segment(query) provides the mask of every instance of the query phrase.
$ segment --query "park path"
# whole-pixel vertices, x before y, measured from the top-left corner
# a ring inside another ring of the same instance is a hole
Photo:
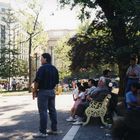
[[[37,105],[36,100],[32,100],[32,98],[30,94],[26,94],[25,96],[1,96],[0,99],[0,140],[33,140],[32,134],[36,133],[38,131],[39,123],[39,117],[37,109]],[[72,126],[72,123],[69,123],[65,121],[66,119],[69,115],[69,111],[73,104],[72,94],[65,93],[65,94],[57,96],[56,97],[56,106],[58,113],[58,128],[63,131],[63,133],[59,135],[53,136],[51,135],[46,138],[48,140],[100,140],[111,140],[111,138],[110,137],[106,137],[106,129],[104,128],[100,128],[101,125],[99,123],[95,123],[95,122],[85,127],[82,127]],[[77,133],[73,133],[73,132],[77,130]],[[49,122],[48,127],[50,124]],[[68,132],[71,131],[71,133]]]

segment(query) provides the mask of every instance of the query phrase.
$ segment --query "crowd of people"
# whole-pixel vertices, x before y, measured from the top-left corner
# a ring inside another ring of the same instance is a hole
[[[140,133],[139,135],[140,129],[140,78],[140,66],[136,63],[138,63],[138,58],[137,56],[133,54],[130,58],[130,65],[127,70],[126,75],[126,83],[124,103],[125,105],[125,115],[115,121],[113,121],[113,115],[115,111],[117,114],[117,109],[118,95],[114,95],[111,91],[112,89],[110,76],[110,71],[108,70],[103,71],[103,76],[99,78],[98,82],[92,79],[89,79],[88,82],[81,83],[77,83],[76,87],[73,92],[73,97],[74,103],[71,109],[70,117],[66,119],[66,121],[71,122],[75,125],[78,125],[83,124],[84,121],[86,121],[86,117],[85,112],[86,109],[89,105],[92,100],[101,101],[102,101],[107,94],[111,94],[112,96],[111,100],[108,107],[108,112],[106,116],[109,121],[113,124],[112,127],[112,135],[114,140],[125,140],[140,139]]]
[[[71,113],[70,117],[65,120],[69,122],[75,122],[72,124],[76,125],[83,124],[83,123],[86,119],[85,112],[86,109],[89,105],[92,100],[100,101],[104,101],[103,100],[107,94],[112,94],[111,91],[111,87],[112,89],[110,82],[111,84],[110,74],[110,70],[104,70],[103,72],[103,76],[100,77],[98,81],[92,80],[94,79],[89,79],[88,82],[81,83],[77,83],[77,85],[73,92],[73,98],[75,102],[74,103],[73,107],[71,109]],[[112,119],[111,115],[110,113],[110,119]],[[115,101],[114,99],[114,103],[118,103]]]
[[[25,81],[17,80],[13,78],[10,84],[8,81],[1,81],[0,84],[0,90],[3,91],[15,91],[18,90],[16,91],[23,90],[27,90],[28,88],[28,83]]]
[[[140,139],[140,133],[139,135],[140,129],[140,92],[140,66],[136,64],[138,63],[138,59],[136,55],[132,55],[130,61],[130,66],[126,73],[126,80],[125,101],[126,115],[121,119],[117,119],[117,121],[113,121],[113,114],[116,110],[118,99],[118,95],[112,93],[112,85],[110,75],[110,70],[103,70],[103,76],[100,77],[98,81],[96,81],[93,79],[89,79],[88,82],[79,82],[75,85],[74,83],[73,97],[74,103],[72,106],[69,118],[66,119],[66,121],[71,122],[75,125],[84,124],[82,123],[86,120],[85,111],[89,105],[92,100],[101,101],[105,98],[107,94],[111,94],[111,98],[109,102],[108,109],[108,113],[107,111],[106,117],[109,122],[113,124],[112,131],[112,135],[114,139],[119,140],[125,140]],[[55,87],[59,82],[59,76],[58,71],[51,63],[51,57],[49,53],[45,53],[41,55],[41,61],[42,65],[37,71],[35,79],[33,83],[33,99],[37,98],[38,108],[40,119],[40,123],[39,132],[33,137],[46,137],[49,133],[54,134],[58,134],[57,125],[57,113],[55,107]],[[51,123],[51,131],[46,131],[48,122],[47,117],[47,109],[49,112]]]
[[[129,140],[136,139],[136,140],[140,139],[140,102],[140,66],[136,63],[138,63],[138,58],[137,56],[133,54],[130,59],[130,65],[126,73],[126,81],[125,98],[125,115],[116,121],[114,122],[113,129],[113,136],[114,140]]]
[[[6,90],[7,90],[11,87],[10,86],[8,81],[1,81],[0,84],[0,89],[1,91]]]
[[[34,137],[45,137],[50,133],[56,134],[58,133],[57,126],[57,113],[55,107],[55,93],[54,91],[55,87],[59,82],[59,76],[58,71],[51,63],[51,58],[50,54],[46,53],[45,53],[41,55],[41,62],[42,66],[37,70],[36,76],[32,85],[33,100],[37,97],[37,99],[38,109],[40,118],[40,122],[39,133],[35,134]],[[71,107],[71,112],[70,117],[66,120],[69,121],[75,121],[75,124],[79,124],[83,122],[85,118],[84,114],[85,108],[89,105],[90,101],[95,100],[99,101],[103,99],[108,93],[111,93],[110,81],[110,70],[105,70],[102,77],[100,77],[99,81],[96,81],[92,79],[90,79],[86,82],[82,81],[81,83],[77,83],[73,92],[73,98],[75,102],[72,108]],[[51,130],[47,131],[46,132],[48,120],[47,117],[47,110],[49,110],[49,112],[51,123]]]

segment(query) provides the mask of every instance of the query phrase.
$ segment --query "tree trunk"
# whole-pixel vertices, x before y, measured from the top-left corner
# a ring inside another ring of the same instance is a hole
[[[128,63],[129,65],[129,60],[128,58],[129,52],[126,52],[126,49],[129,45],[128,40],[126,34],[126,26],[123,17],[120,16],[121,11],[117,11],[112,3],[113,2],[109,0],[103,1],[105,0],[97,0],[97,1],[99,5],[102,9],[108,21],[108,26],[110,27],[112,34],[114,42],[116,48],[113,49],[116,49],[116,54],[117,58],[116,58],[118,63],[119,69],[120,84],[119,85],[119,94],[123,94],[124,93],[125,83],[125,75],[127,67]]]
[[[125,92],[126,78],[126,72],[127,68],[125,64],[124,66],[124,63],[120,63],[118,64],[119,68],[119,79],[120,77],[119,86],[119,93],[118,94],[122,96],[123,96]]]

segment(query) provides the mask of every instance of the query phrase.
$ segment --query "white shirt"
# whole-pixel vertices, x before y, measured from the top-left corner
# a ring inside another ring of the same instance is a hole
[[[74,98],[77,98],[79,93],[78,87],[74,89],[72,93],[74,96]]]

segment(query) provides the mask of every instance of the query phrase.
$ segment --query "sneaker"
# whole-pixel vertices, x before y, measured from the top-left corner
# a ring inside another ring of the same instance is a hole
[[[78,119],[79,118],[74,118],[72,122],[76,122]]]
[[[48,134],[44,134],[44,133],[39,132],[36,134],[32,136],[35,138],[44,138],[48,136]]]
[[[77,121],[81,122],[82,120],[82,118],[78,117],[74,119],[75,123]]]
[[[77,121],[72,124],[74,125],[82,125],[84,123],[81,121]]]
[[[51,135],[55,135],[62,134],[62,131],[59,131],[47,130],[47,134]]]
[[[66,118],[66,121],[70,122],[74,121],[74,118],[70,116],[67,120]]]

